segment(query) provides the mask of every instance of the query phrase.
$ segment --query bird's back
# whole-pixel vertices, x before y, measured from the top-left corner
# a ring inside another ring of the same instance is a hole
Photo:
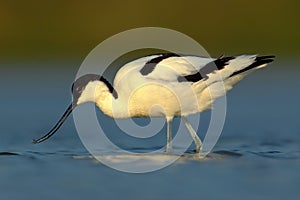
[[[143,110],[143,115],[155,104],[160,104],[166,110],[172,110],[168,111],[169,115],[186,115],[205,110],[210,108],[214,100],[226,94],[235,84],[252,71],[262,67],[273,60],[273,56],[269,56],[259,57],[255,55],[247,55],[218,58],[207,58],[196,56],[182,56],[175,54],[161,54],[144,57],[125,64],[117,74],[114,81],[114,86],[128,99],[132,98],[133,106],[138,112]],[[184,101],[179,103],[164,89],[172,90],[176,97]],[[198,108],[192,102],[191,89],[195,95],[197,100]],[[182,112],[183,107],[185,107],[185,111]],[[181,105],[186,103],[188,105]]]

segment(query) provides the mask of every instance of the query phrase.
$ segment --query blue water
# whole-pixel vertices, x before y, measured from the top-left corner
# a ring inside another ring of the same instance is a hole
[[[219,156],[223,159],[189,160],[175,163],[161,170],[144,174],[129,174],[114,170],[88,157],[89,153],[82,144],[76,132],[71,116],[55,136],[40,145],[31,144],[31,139],[39,137],[49,130],[71,101],[70,86],[76,73],[79,63],[58,62],[54,63],[35,62],[31,63],[2,63],[0,91],[1,95],[0,103],[1,111],[0,118],[1,122],[0,131],[1,136],[0,145],[0,199],[120,199],[249,199],[257,198],[270,199],[298,199],[300,195],[300,136],[299,109],[300,95],[299,91],[300,81],[299,62],[284,62],[279,60],[267,68],[254,73],[237,85],[227,97],[227,118],[221,137],[214,149],[214,154]],[[162,147],[165,143],[165,138],[162,133],[149,143],[127,137],[118,140],[117,131],[112,127],[114,134],[110,137],[115,138],[116,143],[124,148],[131,150],[145,148],[150,150]],[[205,130],[209,119],[209,112],[203,114],[200,130]],[[110,119],[103,116],[103,120],[108,123]],[[192,153],[193,146],[187,152]],[[76,159],[82,155],[83,159]]]

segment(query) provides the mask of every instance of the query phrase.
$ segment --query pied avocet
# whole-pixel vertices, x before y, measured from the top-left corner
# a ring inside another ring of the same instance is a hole
[[[140,58],[126,64],[119,70],[115,77],[113,86],[103,76],[95,74],[87,74],[77,79],[72,85],[73,101],[55,126],[46,135],[32,142],[39,143],[51,137],[59,128],[70,114],[75,107],[86,102],[93,102],[107,115],[114,118],[147,117],[165,117],[167,122],[167,151],[171,150],[172,133],[171,129],[172,125],[172,119],[177,116],[182,118],[196,145],[196,153],[201,151],[202,142],[193,128],[186,118],[186,116],[206,110],[211,108],[213,102],[218,98],[226,94],[235,84],[252,71],[264,67],[268,63],[273,61],[274,56],[266,56],[246,55],[215,58],[209,58],[197,56],[185,55],[180,55],[172,53],[164,53],[162,54],[152,55]],[[220,87],[220,81],[224,86],[222,90]]]

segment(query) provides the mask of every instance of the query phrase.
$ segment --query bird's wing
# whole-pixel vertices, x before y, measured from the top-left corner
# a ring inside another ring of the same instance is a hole
[[[146,63],[140,68],[140,72],[142,76],[147,79],[164,81],[169,82],[178,82],[178,78],[194,74],[199,72],[199,70],[209,63],[216,59],[211,58],[195,56],[181,56],[174,54],[168,54],[166,55],[162,55],[159,57],[154,58]]]
[[[118,85],[118,84],[120,81],[121,80],[128,77],[128,74],[130,74],[140,70],[141,66],[144,66],[148,61],[153,59],[159,56],[160,55],[151,55],[149,56],[143,57],[130,62],[126,64],[121,68],[119,70],[116,75],[114,79],[114,85]]]
[[[161,54],[144,57],[126,64],[116,75],[114,83],[115,85],[128,74],[132,74],[131,78],[141,77],[145,80],[159,81],[171,83],[186,82],[194,83],[199,82],[205,82],[206,85],[218,81],[221,79],[225,80],[231,77],[249,70],[266,64],[272,61],[274,56],[263,56],[259,57],[255,55],[244,55],[232,57],[211,58],[196,56],[183,56],[172,53],[164,53],[166,54]]]
[[[213,58],[207,58],[195,56],[174,56],[168,57],[158,62],[153,64],[155,66],[146,66],[152,61],[148,61],[140,70],[140,72],[145,78],[155,80],[161,80],[169,82],[191,82],[189,83],[203,82],[207,85],[214,82],[228,79],[234,76],[247,73],[244,73],[264,66],[268,63],[273,61],[274,56],[267,56],[245,55],[240,56],[222,57],[217,59]],[[143,73],[143,69],[149,67],[148,73]]]
[[[162,54],[152,55],[140,58],[130,62],[124,65],[118,72],[115,77],[114,81],[114,85],[118,85],[121,80],[128,78],[134,78],[140,77],[145,80],[173,82],[177,82],[177,78],[181,76],[185,76],[196,73],[204,66],[216,59],[196,56],[181,56],[177,54],[171,53],[164,53]]]

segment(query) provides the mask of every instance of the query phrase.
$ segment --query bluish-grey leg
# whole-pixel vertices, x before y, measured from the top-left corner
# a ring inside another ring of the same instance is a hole
[[[166,151],[167,153],[171,153],[172,151],[172,119],[168,118],[167,119],[167,144]]]
[[[202,142],[201,140],[195,131],[190,123],[188,122],[186,117],[184,116],[182,116],[183,121],[188,130],[188,131],[193,139],[196,147],[196,152],[198,153],[202,151]]]

